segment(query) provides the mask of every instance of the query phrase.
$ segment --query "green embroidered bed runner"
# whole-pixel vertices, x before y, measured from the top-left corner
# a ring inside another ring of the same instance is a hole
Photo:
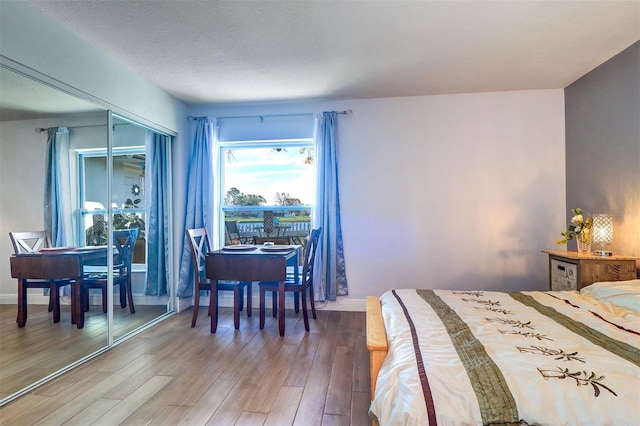
[[[504,423],[505,419],[510,419],[511,423],[519,423],[519,416],[515,401],[499,368],[487,353],[482,343],[478,341],[464,321],[437,295],[431,290],[416,290],[419,295],[429,304],[441,320],[451,339],[468,375],[473,389],[477,397],[483,424]]]
[[[518,292],[509,292],[508,294],[514,299],[523,304],[533,308],[542,314],[548,317],[569,330],[585,338],[594,344],[640,367],[640,353],[637,348],[609,337],[602,333],[557,311],[553,308],[542,304],[529,295]]]

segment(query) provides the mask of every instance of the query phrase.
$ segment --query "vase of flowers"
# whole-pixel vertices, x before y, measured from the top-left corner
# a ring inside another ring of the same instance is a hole
[[[592,235],[592,227],[588,228],[584,228],[580,233],[576,235],[577,248],[578,252],[582,252],[587,253],[591,251]],[[587,218],[590,219],[592,218]]]
[[[582,209],[577,207],[578,208],[572,209],[573,216],[566,232],[562,232],[561,234],[563,238],[556,241],[557,244],[565,244],[569,241],[575,238],[576,239],[578,252],[590,252],[591,250],[593,223],[593,218],[583,215]]]

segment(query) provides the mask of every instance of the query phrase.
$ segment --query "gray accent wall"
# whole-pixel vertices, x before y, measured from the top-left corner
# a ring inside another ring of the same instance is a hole
[[[610,212],[614,214],[614,241],[609,250],[640,257],[640,42],[636,42],[616,56],[579,79],[565,89],[566,161],[566,186],[567,220],[571,217],[570,209],[579,206],[587,213],[599,213]],[[575,250],[575,241],[568,244],[568,250]]]

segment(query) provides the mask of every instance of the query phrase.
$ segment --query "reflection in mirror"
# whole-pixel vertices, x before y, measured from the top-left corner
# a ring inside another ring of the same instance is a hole
[[[23,328],[16,323],[18,292],[18,280],[12,277],[9,259],[15,251],[8,236],[10,232],[39,231],[47,229],[45,222],[45,210],[51,215],[51,209],[44,209],[45,181],[53,193],[58,191],[62,214],[60,223],[49,231],[53,246],[73,246],[84,245],[76,213],[82,209],[77,198],[79,168],[76,152],[83,150],[107,150],[107,110],[0,66],[0,179],[0,249],[3,255],[0,264],[0,401],[65,367],[103,348],[108,345],[106,316],[101,309],[87,312],[84,328],[78,329],[71,321],[70,296],[70,284],[60,288],[60,321],[56,324],[48,308],[50,299],[43,289],[35,288],[27,290],[27,319]],[[92,195],[95,202],[107,205],[106,178],[104,174],[95,178],[95,185],[103,190]],[[49,173],[51,164],[60,164],[59,182],[53,185]],[[48,152],[56,148],[56,153],[47,161]]]
[[[0,225],[0,246],[4,259],[0,264],[0,406],[74,364],[108,346],[110,341],[126,337],[173,310],[169,279],[171,275],[170,154],[171,137],[110,113],[104,109],[0,66]],[[79,258],[84,279],[72,298],[69,282],[60,286],[60,297],[49,297],[49,289],[35,288],[27,290],[26,305],[27,320],[18,322],[18,283],[9,265],[14,252],[9,232],[48,230],[52,248],[42,253],[21,258],[52,258],[56,270],[55,256],[83,254]],[[108,233],[113,228],[113,271],[107,271]],[[60,320],[54,323],[50,305],[53,300],[60,301]],[[109,329],[109,312],[113,312],[113,324]],[[108,136],[113,140],[109,158]]]
[[[168,270],[170,259],[166,258],[169,250],[165,243],[170,240],[169,205],[166,201],[168,196],[168,156],[170,145],[170,137],[115,115],[113,115],[113,148],[112,199],[114,236],[118,235],[122,242],[126,242],[127,233],[133,237],[131,251],[123,250],[125,254],[123,261],[131,264],[130,273],[130,288],[132,300],[118,305],[121,289],[116,286],[114,294],[114,340],[122,337],[154,319],[170,311],[169,301]],[[115,315],[119,311],[131,313],[128,315]]]

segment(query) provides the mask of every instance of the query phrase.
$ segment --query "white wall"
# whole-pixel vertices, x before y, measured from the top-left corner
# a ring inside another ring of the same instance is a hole
[[[288,103],[223,107],[201,106],[191,108],[190,115],[211,117],[233,115],[294,113],[352,109],[352,116],[339,116],[338,147],[342,217],[350,296],[342,299],[342,304],[359,303],[366,295],[377,294],[394,287],[469,289],[545,289],[548,282],[547,258],[539,250],[555,248],[555,241],[565,226],[565,197],[564,100],[562,89],[454,95],[410,97],[331,102]]]

